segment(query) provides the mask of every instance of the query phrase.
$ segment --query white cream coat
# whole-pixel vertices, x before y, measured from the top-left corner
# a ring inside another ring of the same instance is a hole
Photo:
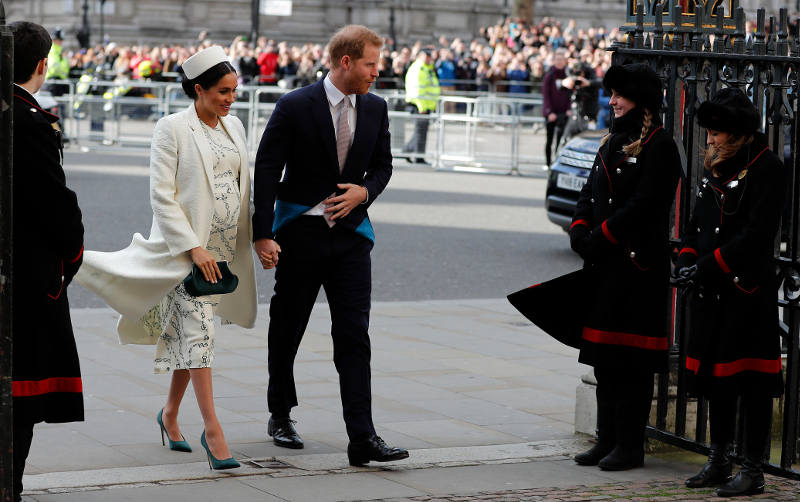
[[[214,211],[213,176],[213,153],[205,137],[193,103],[187,110],[159,119],[154,132],[150,162],[150,198],[154,215],[149,239],[136,232],[127,249],[112,253],[86,251],[76,281],[99,296],[121,315],[117,329],[121,344],[156,344],[160,333],[147,332],[139,321],[146,315],[158,318],[152,311],[161,308],[161,301],[191,272],[192,262],[188,251],[199,246],[205,249],[209,239]],[[237,117],[229,115],[220,119],[236,145],[241,159],[240,190],[242,210],[239,215],[235,255],[231,270],[240,280],[235,292],[222,296],[216,312],[222,320],[248,328],[254,327],[257,314],[257,298],[251,238],[252,234],[251,217],[254,209],[251,202],[251,183],[244,128]]]

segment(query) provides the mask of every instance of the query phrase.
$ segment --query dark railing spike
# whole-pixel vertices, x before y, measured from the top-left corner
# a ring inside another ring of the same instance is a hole
[[[755,41],[753,45],[753,52],[757,55],[762,55],[766,53],[766,48],[764,40],[766,35],[765,32],[765,11],[764,7],[760,7],[757,11],[757,27],[755,35]]]
[[[657,2],[654,7],[655,23],[653,33],[653,48],[657,50],[662,50],[664,47],[664,40],[663,33],[664,33],[662,21],[663,11],[662,4]]]
[[[733,52],[737,54],[743,54],[745,47],[745,18],[746,17],[743,6],[736,9],[736,28],[734,32]]]
[[[644,45],[644,12],[645,8],[643,3],[637,3],[636,20],[636,24],[634,40],[634,48],[638,49],[642,49]]]
[[[716,25],[714,33],[714,52],[720,53],[724,52],[724,7],[720,5],[716,10]]]
[[[2,0],[0,0],[0,26],[5,25],[6,23],[6,19],[5,8]]]
[[[775,55],[776,47],[775,41],[776,39],[776,25],[777,25],[775,16],[771,15],[769,19],[769,31],[767,35],[767,55]]]
[[[788,12],[786,7],[782,6],[779,11],[779,27],[777,35],[776,55],[781,56],[787,56],[789,52],[788,47]]]
[[[704,9],[702,4],[697,4],[695,7],[694,28],[692,35],[692,43],[691,47],[693,51],[702,51],[703,32],[702,25],[702,20],[704,17]]]

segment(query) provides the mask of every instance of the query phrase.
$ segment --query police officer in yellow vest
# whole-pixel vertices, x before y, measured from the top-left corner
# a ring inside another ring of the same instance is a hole
[[[60,27],[56,27],[51,35],[52,41],[52,45],[48,54],[48,62],[46,75],[46,79],[51,80],[67,80],[70,68],[68,60],[64,57],[62,45],[63,41],[62,31]],[[65,84],[51,84],[46,89],[54,96],[61,96],[69,92],[69,87]]]
[[[407,111],[414,114],[428,115],[435,111],[440,93],[440,87],[437,75],[434,68],[430,50],[426,49],[420,51],[415,62],[408,68],[405,79]],[[416,120],[414,134],[410,140],[405,146],[404,152],[419,154],[406,157],[410,161],[416,158],[416,163],[427,164],[424,159],[429,121],[426,117]]]

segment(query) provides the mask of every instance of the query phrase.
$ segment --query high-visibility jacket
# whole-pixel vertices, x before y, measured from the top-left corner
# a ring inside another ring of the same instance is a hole
[[[421,60],[416,60],[409,68],[406,74],[405,80],[406,90],[406,102],[416,105],[419,112],[435,111],[438,100],[437,99],[441,92],[440,90],[439,81],[433,66],[424,64]]]
[[[60,79],[65,80],[68,78],[69,70],[69,62],[63,55],[63,50],[61,45],[52,42],[52,45],[48,55],[48,66],[46,74],[46,79]]]

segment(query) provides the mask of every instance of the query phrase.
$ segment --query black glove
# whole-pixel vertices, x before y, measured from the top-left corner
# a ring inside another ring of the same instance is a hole
[[[677,274],[676,284],[683,286],[688,289],[695,288],[702,289],[702,287],[699,283],[699,276],[697,266],[696,264],[688,267],[683,267],[677,271],[676,276]]]
[[[588,237],[580,237],[572,242],[571,245],[572,249],[586,262],[592,263],[592,257],[588,241]]]

